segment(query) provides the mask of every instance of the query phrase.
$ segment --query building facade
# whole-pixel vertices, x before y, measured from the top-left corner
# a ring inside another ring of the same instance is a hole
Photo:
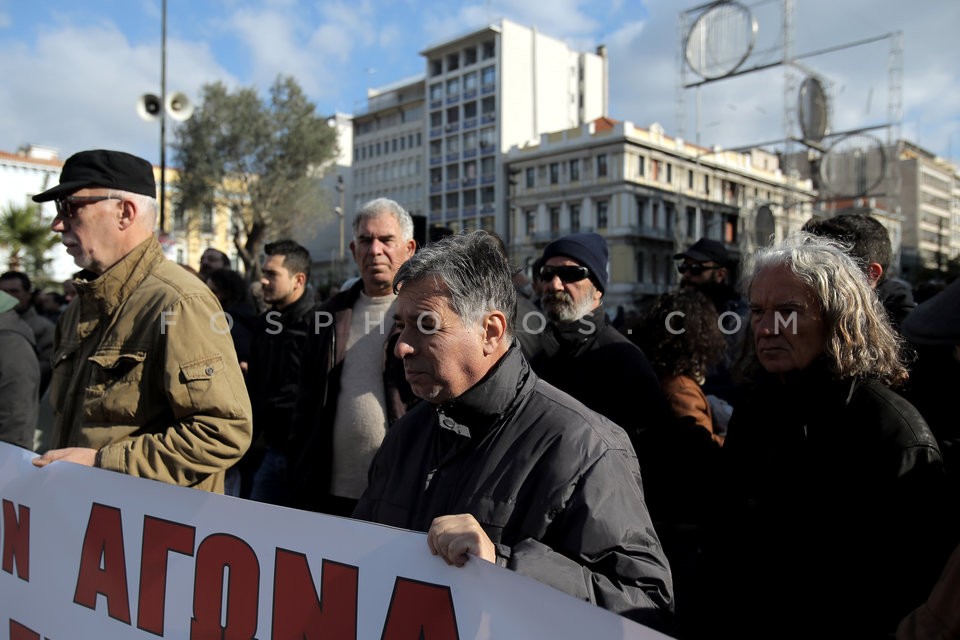
[[[674,255],[702,237],[723,241],[732,255],[738,257],[796,230],[811,216],[814,194],[809,181],[787,180],[775,155],[757,149],[746,153],[702,148],[668,136],[658,124],[644,130],[629,123],[602,118],[581,126],[543,135],[538,143],[512,147],[506,156],[507,172],[511,177],[509,240],[514,264],[529,266],[551,240],[568,233],[594,231],[606,237],[610,252],[610,281],[606,295],[610,309],[622,304],[628,311],[648,296],[659,294],[675,287],[678,280]]]

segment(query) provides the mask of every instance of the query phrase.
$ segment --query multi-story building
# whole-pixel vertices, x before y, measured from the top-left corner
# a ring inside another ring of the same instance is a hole
[[[496,24],[424,49],[421,53],[426,58],[428,195],[427,208],[430,226],[441,226],[457,231],[481,228],[505,235],[507,228],[505,201],[507,188],[501,159],[508,147],[539,138],[540,133],[577,126],[605,114],[607,105],[607,59],[603,48],[597,54],[574,51],[561,41],[503,19]]]
[[[945,270],[948,262],[960,256],[960,199],[956,196],[960,185],[957,166],[908,141],[900,141],[897,145],[879,146],[861,152],[855,157],[849,151],[834,164],[846,168],[843,175],[833,175],[830,182],[819,185],[818,215],[833,215],[850,212],[866,213],[875,217],[885,225],[890,233],[895,258],[892,271],[911,281],[922,279],[924,270]],[[863,192],[850,196],[841,194]],[[810,170],[817,167],[809,164]]]
[[[538,144],[511,147],[505,161],[513,184],[509,202],[511,213],[508,238],[515,264],[530,265],[550,240],[568,233],[594,231],[606,237],[610,251],[610,282],[606,296],[610,309],[622,304],[628,310],[645,296],[662,293],[675,286],[678,278],[673,255],[702,237],[723,241],[734,256],[744,255],[759,246],[796,230],[810,217],[814,195],[809,181],[787,180],[775,155],[759,150],[739,152],[703,148],[666,135],[657,123],[645,131],[629,123],[602,118],[584,125],[543,135]]]
[[[900,195],[900,205],[903,218],[903,230],[901,263],[904,275],[908,278],[919,277],[922,269],[945,269],[949,261],[957,258],[960,253],[960,240],[957,236],[960,213],[960,203],[957,199],[958,171],[956,167],[914,144],[903,141],[899,147],[898,162],[901,182]]]

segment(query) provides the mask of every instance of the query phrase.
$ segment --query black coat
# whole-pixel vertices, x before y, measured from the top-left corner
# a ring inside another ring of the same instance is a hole
[[[740,637],[844,637],[877,638],[892,633],[900,619],[926,597],[950,551],[941,538],[944,480],[941,458],[936,441],[920,414],[904,399],[877,381],[833,381],[820,362],[802,372],[788,376],[786,383],[767,375],[734,412],[722,452],[725,473],[717,482],[718,509],[714,525],[706,539],[705,599],[712,607],[707,633],[735,633]]]
[[[496,546],[498,563],[575,596],[653,626],[663,626],[665,613],[672,608],[672,583],[669,568],[646,508],[635,454],[623,430],[537,377],[515,346],[485,379],[453,401],[438,406],[422,401],[390,429],[370,469],[370,483],[353,514],[357,519],[426,532],[435,516],[471,513]]]
[[[298,396],[300,380],[300,370],[307,338],[312,328],[312,315],[313,301],[307,293],[281,311],[272,310],[260,315],[251,341],[247,384],[253,410],[254,440],[262,433],[267,445],[284,452],[288,450],[294,408]]]
[[[608,324],[602,305],[601,306],[573,323],[549,323],[540,335],[539,350],[536,354],[526,350],[531,365],[538,376],[605,416],[626,430],[636,447],[641,433],[650,426],[663,424],[666,420],[669,410],[655,372],[641,349]]]

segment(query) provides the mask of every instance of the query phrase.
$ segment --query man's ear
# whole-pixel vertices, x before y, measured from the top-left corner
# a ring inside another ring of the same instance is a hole
[[[883,267],[878,263],[873,262],[867,265],[866,274],[871,287],[875,289],[883,275]]]
[[[124,230],[133,225],[137,220],[140,214],[140,212],[135,201],[129,200],[121,200],[120,203],[121,208],[118,222],[120,230]]]
[[[295,281],[298,285],[302,287],[306,285],[307,278],[306,274],[302,272],[298,272],[294,277]]]
[[[485,355],[490,355],[497,352],[506,338],[507,330],[507,320],[505,314],[498,310],[487,313],[482,320],[482,328],[484,332],[484,351]]]

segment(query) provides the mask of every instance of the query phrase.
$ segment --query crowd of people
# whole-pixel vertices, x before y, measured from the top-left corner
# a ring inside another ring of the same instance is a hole
[[[892,277],[890,241],[882,224],[865,214],[808,221],[802,231],[736,261],[721,241],[703,238],[676,255],[679,288],[646,301],[629,319],[605,307],[610,249],[599,233],[566,234],[545,245],[528,276],[513,267],[501,239],[484,231],[452,234],[418,248],[410,214],[386,197],[367,202],[354,217],[350,249],[360,277],[320,302],[310,286],[310,254],[293,239],[267,243],[255,292],[217,248],[206,249],[194,274],[165,259],[154,233],[157,209],[152,168],[145,160],[118,151],[90,150],[67,159],[58,184],[33,198],[57,204],[53,227],[82,272],[71,282],[76,298],[58,313],[56,327],[31,305],[31,281],[16,271],[0,275],[0,439],[38,451],[36,467],[63,460],[228,495],[425,532],[429,551],[455,566],[483,559],[676,637],[959,638],[960,562],[958,517],[960,432],[946,402],[960,372],[960,284],[916,306],[907,284]],[[53,409],[51,433],[35,438],[42,397]]]

